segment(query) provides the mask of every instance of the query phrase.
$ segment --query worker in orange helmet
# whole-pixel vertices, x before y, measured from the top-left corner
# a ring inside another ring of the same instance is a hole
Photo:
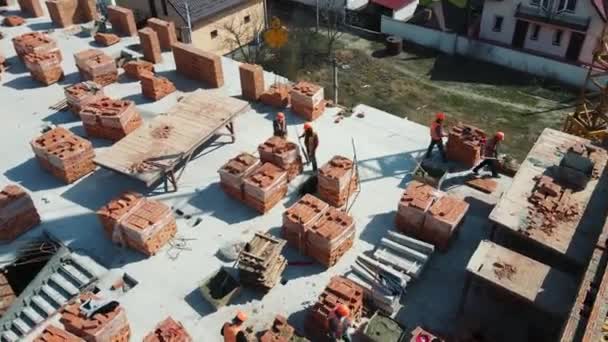
[[[426,158],[430,158],[434,146],[437,146],[443,161],[446,162],[447,160],[444,149],[443,138],[447,136],[443,128],[443,124],[446,116],[443,112],[438,112],[435,116],[435,120],[431,124],[430,131],[431,141],[426,153]]]
[[[286,138],[287,134],[287,127],[284,113],[282,112],[278,112],[276,116],[275,120],[273,120],[273,126],[274,136],[277,136],[282,138]]]
[[[312,164],[312,169],[315,173],[317,170],[316,149],[317,150],[319,143],[319,139],[317,133],[314,131],[311,122],[304,123],[304,133],[298,138],[304,138],[304,143],[308,157],[308,159]]]
[[[351,338],[348,330],[352,324],[350,320],[350,311],[347,306],[342,304],[338,304],[332,312],[330,313],[328,322],[329,326],[329,331],[330,337],[332,342],[339,341],[350,342]]]
[[[492,173],[492,177],[497,178],[499,177],[497,172],[498,160],[498,150],[500,143],[505,139],[505,135],[502,131],[497,131],[493,138],[489,139],[486,143],[484,147],[483,161],[478,164],[473,170],[474,175],[478,175],[481,168],[488,166]]]
[[[248,342],[247,336],[243,330],[243,324],[247,319],[247,314],[239,310],[236,315],[231,322],[226,322],[223,326],[221,330],[221,334],[224,338],[224,342]]]

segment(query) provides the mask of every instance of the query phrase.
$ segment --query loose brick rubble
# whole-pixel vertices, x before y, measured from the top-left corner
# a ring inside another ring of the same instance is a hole
[[[43,134],[30,142],[35,155],[41,167],[56,177],[69,184],[94,171],[95,166],[93,162],[94,152],[92,145],[88,140],[84,139],[61,127],[58,127]]]
[[[112,29],[116,34],[127,36],[137,36],[137,29],[135,20],[133,12],[130,9],[118,6],[107,6],[107,13],[108,21],[111,23]]]
[[[109,312],[97,313],[88,319],[80,310],[80,305],[87,299],[95,296],[89,293],[80,296],[79,300],[65,307],[60,317],[60,321],[64,326],[67,331],[90,342],[128,342],[130,337],[130,326],[124,309],[119,305]]]
[[[8,310],[16,298],[16,296],[4,273],[0,272],[0,317],[4,315]]]
[[[140,81],[142,89],[142,94],[147,98],[155,100],[159,100],[172,93],[176,91],[174,84],[166,78],[154,75],[150,73],[145,73],[140,76]]]
[[[453,127],[450,131],[446,148],[447,148],[447,158],[460,163],[467,167],[472,167],[478,164],[482,156],[484,146],[486,143],[486,135],[484,131],[473,126],[460,124]]]
[[[147,27],[138,31],[141,45],[143,50],[144,59],[152,63],[156,64],[162,62],[161,49],[158,34],[151,27]]]
[[[129,78],[140,80],[142,75],[151,73],[155,73],[154,64],[143,60],[134,60],[126,63],[123,66],[125,73]]]
[[[29,194],[26,193],[24,189],[16,185],[6,185],[0,193],[0,240],[5,241],[11,241],[20,235],[31,229],[40,223],[40,217]]]
[[[319,197],[331,205],[338,207],[345,205],[348,200],[349,196],[353,194],[357,188],[358,184],[358,180],[354,168],[353,162],[349,159],[342,156],[334,156],[331,160],[320,168],[318,174],[318,187]]]
[[[83,106],[80,115],[85,131],[89,137],[93,137],[117,141],[129,134],[142,125],[143,121],[135,106],[135,102],[128,100],[118,100],[105,97],[93,102],[91,102]]]
[[[294,143],[279,137],[273,136],[267,140],[262,144],[258,146],[258,153],[259,151],[261,161],[271,163],[287,171],[288,179],[289,182],[303,172],[303,165],[298,146]]]
[[[469,208],[469,204],[463,200],[447,195],[445,195],[437,200],[425,214],[424,224],[422,230],[417,238],[424,241],[434,244],[438,248],[444,251],[448,248],[449,242],[452,236],[456,231],[460,224],[463,220]]]
[[[120,37],[115,34],[109,33],[101,33],[99,32],[95,34],[94,39],[97,43],[105,47],[113,45],[119,42],[120,41]]]
[[[90,103],[96,102],[105,97],[103,90],[100,85],[90,81],[86,82],[77,83],[71,86],[64,88],[67,104],[72,113],[80,117],[80,110],[86,105]]]
[[[312,227],[325,213],[329,209],[329,205],[321,200],[310,194],[306,194],[297,202],[285,211],[283,215],[283,223],[282,234],[289,244],[299,250],[305,255],[307,254],[307,234]]]
[[[288,84],[276,83],[271,85],[269,89],[262,93],[260,97],[260,101],[265,104],[278,108],[284,108],[288,106],[290,102],[290,92],[291,88]]]
[[[85,340],[70,333],[60,328],[53,325],[48,325],[43,331],[33,342],[85,342]]]
[[[156,18],[151,18],[147,20],[148,26],[156,32],[158,36],[160,42],[160,46],[162,50],[171,50],[172,46],[177,42],[177,39],[175,25],[172,21],[167,21]]]
[[[300,81],[292,87],[290,92],[291,110],[296,114],[308,121],[312,121],[321,116],[325,109],[326,104],[324,100],[324,89],[318,85],[307,82]]]
[[[267,291],[273,288],[279,281],[283,272],[287,265],[287,261],[281,254],[286,241],[275,238],[268,234],[264,234],[256,233],[252,240],[246,244],[244,248],[239,255],[238,261],[239,277],[241,284],[262,290]]]
[[[423,226],[426,213],[429,210],[435,199],[437,190],[429,185],[414,180],[409,183],[401,198],[398,207],[396,218],[396,229],[410,236],[418,237]]]
[[[13,15],[11,15],[6,17],[5,17],[3,21],[3,25],[6,26],[11,27],[23,25],[25,22],[25,21],[22,17]]]
[[[18,0],[18,3],[20,8],[22,12],[24,12],[32,17],[40,17],[45,15],[44,11],[40,2],[40,0]]]
[[[244,203],[261,213],[265,213],[277,204],[287,193],[287,173],[280,168],[270,163],[265,163],[254,171],[243,180]]]
[[[222,68],[221,57],[215,54],[201,50],[190,45],[181,43],[176,43],[172,46],[177,72],[188,78],[204,82],[211,87],[216,88],[222,87],[224,83],[223,69]]]
[[[473,188],[489,194],[493,193],[497,188],[498,187],[498,183],[494,180],[489,178],[481,178],[475,177],[465,181],[465,184]]]
[[[170,208],[164,204],[160,202],[144,198],[139,194],[131,192],[127,192],[107,204],[98,210],[97,214],[106,233],[115,243],[127,246],[144,254],[149,256],[154,254],[171,239],[175,236],[177,229],[176,222]]]
[[[261,165],[259,159],[248,153],[242,153],[230,160],[220,168],[219,172],[220,178],[220,185],[224,192],[231,197],[240,201],[244,201],[243,179],[248,176]]]
[[[243,63],[239,67],[240,81],[242,92],[242,96],[246,99],[252,101],[258,101],[264,91],[264,72],[263,68],[259,65]]]
[[[83,80],[93,81],[99,85],[104,86],[116,82],[118,76],[118,72],[116,64],[113,58],[107,55],[100,50],[96,49],[88,49],[75,54],[74,57],[76,65]]]
[[[288,323],[286,318],[280,315],[277,315],[274,320],[271,328],[265,331],[260,338],[260,342],[289,342],[295,333],[295,329],[290,325]]]
[[[306,234],[306,254],[313,258],[326,267],[330,267],[336,264],[339,259],[353,246],[355,235],[355,226],[353,218],[343,211],[330,207],[308,231]]]
[[[97,16],[96,5],[95,0],[46,0],[46,6],[49,12],[52,22],[56,25],[63,28],[77,24],[86,23],[95,20]]]
[[[38,32],[29,32],[13,38],[12,40],[15,51],[19,58],[23,60],[25,55],[29,53],[38,53],[42,54],[47,53],[58,53],[61,59],[61,53],[55,40],[46,34]]]
[[[194,340],[192,338],[180,322],[176,321],[172,318],[168,317],[156,326],[153,332],[149,333],[143,340],[143,342],[191,342]]]
[[[24,57],[24,61],[27,68],[30,72],[32,78],[40,82],[45,85],[49,85],[57,82],[63,78],[64,74],[61,65],[61,54],[56,51],[43,53],[27,53]]]

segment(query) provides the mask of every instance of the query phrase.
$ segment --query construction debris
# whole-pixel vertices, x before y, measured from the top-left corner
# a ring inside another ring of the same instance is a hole
[[[244,198],[243,185],[244,178],[248,176],[261,165],[259,159],[248,153],[241,153],[236,157],[227,162],[219,171],[220,177],[220,185],[226,194],[242,202]]]
[[[358,186],[358,176],[352,160],[341,156],[334,156],[331,160],[319,169],[318,176],[318,187],[319,197],[331,205],[337,207],[341,207],[345,205],[351,195],[354,194]]]
[[[238,261],[239,276],[242,284],[252,287],[267,291],[273,288],[279,281],[283,272],[287,265],[287,261],[281,254],[283,248],[286,242],[283,240],[277,239],[268,234],[256,233],[253,239],[244,246],[240,253]]]
[[[176,91],[174,84],[165,77],[156,76],[150,73],[144,73],[139,76],[142,89],[142,94],[146,97],[153,100],[157,101],[172,93]]]
[[[6,313],[16,299],[17,298],[15,294],[4,273],[0,272],[0,318]]]
[[[528,225],[524,234],[529,234],[528,230],[539,229],[548,235],[552,235],[554,230],[559,223],[574,221],[580,215],[578,203],[571,199],[572,191],[571,189],[564,188],[555,182],[553,178],[549,176],[544,175],[535,178],[536,184],[528,200],[532,205],[528,207],[528,213],[527,217]]]
[[[260,338],[260,342],[284,342],[290,341],[295,334],[295,329],[290,325],[288,323],[286,318],[280,315],[276,315],[272,325],[270,329],[265,331]]]
[[[154,64],[143,60],[133,60],[126,63],[122,66],[124,70],[127,77],[134,79],[141,80],[141,76],[149,73],[153,74],[155,70],[154,69]]]
[[[265,213],[275,206],[287,193],[287,173],[280,168],[270,163],[265,163],[255,170],[243,180],[244,203],[261,213]]]
[[[271,163],[287,172],[288,183],[303,172],[303,164],[298,145],[280,137],[273,136],[267,140],[262,144],[258,146],[258,150],[260,157],[262,163]]]
[[[94,82],[90,81],[73,84],[63,89],[67,100],[67,105],[71,112],[79,117],[81,109],[86,105],[90,103],[94,103],[105,97],[102,87]]]
[[[99,44],[105,47],[114,45],[120,41],[120,37],[114,34],[110,33],[105,33],[97,32],[94,36],[94,40]]]
[[[517,272],[517,269],[512,265],[507,263],[501,262],[494,262],[492,265],[494,269],[494,272],[498,279],[501,279],[505,278],[509,280],[511,280],[513,275]]]
[[[0,240],[5,241],[12,241],[18,236],[26,232],[40,223],[40,217],[29,194],[26,193],[24,189],[16,185],[6,185],[0,193]],[[6,280],[3,276],[0,279]]]
[[[326,104],[324,100],[324,88],[308,82],[300,81],[293,86],[290,91],[291,111],[300,116],[307,121],[313,121],[323,114]]]
[[[3,21],[3,25],[6,26],[11,27],[23,25],[25,22],[25,21],[22,17],[14,15],[10,15],[10,16],[5,17]]]
[[[65,76],[61,64],[61,54],[57,52],[51,52],[47,53],[26,53],[23,58],[26,66],[30,73],[32,78],[40,82],[45,85],[49,85],[57,82]]]
[[[242,63],[239,67],[240,82],[242,91],[242,96],[246,99],[252,101],[258,101],[264,91],[264,72],[263,68],[259,65],[250,64]]]
[[[142,125],[143,121],[135,106],[135,102],[128,100],[117,100],[104,97],[96,101],[85,104],[80,111],[80,117],[83,123],[84,128],[88,136],[115,141],[118,141],[138,128]]]
[[[262,93],[259,99],[262,103],[278,108],[284,108],[288,106],[290,102],[290,95],[291,87],[287,84],[280,83],[276,83],[271,85],[269,89]]]
[[[118,75],[118,71],[114,59],[100,50],[96,49],[88,49],[75,54],[74,57],[77,68],[83,80],[93,81],[99,85],[104,86],[116,82]]]
[[[186,330],[180,322],[176,321],[171,317],[167,317],[166,319],[161,322],[155,327],[154,331],[150,332],[143,340],[143,342],[192,342],[193,340]]]
[[[83,342],[86,341],[64,330],[53,325],[48,325],[43,331],[33,342]]]
[[[480,162],[482,155],[484,146],[486,143],[486,133],[482,130],[476,127],[468,125],[458,124],[451,129],[449,134],[448,141],[446,146],[447,150],[447,156],[449,160],[457,161],[467,167],[474,167]]]

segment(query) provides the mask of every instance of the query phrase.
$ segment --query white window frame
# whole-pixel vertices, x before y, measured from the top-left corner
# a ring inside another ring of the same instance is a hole
[[[494,18],[492,30],[494,32],[502,32],[502,28],[504,23],[504,18],[503,16],[495,15]],[[499,24],[497,28],[497,23],[499,22],[500,19],[500,26]]]

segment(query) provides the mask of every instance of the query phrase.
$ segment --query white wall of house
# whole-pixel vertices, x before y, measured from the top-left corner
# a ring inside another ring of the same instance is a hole
[[[354,10],[362,7],[367,5],[369,2],[369,0],[346,0],[346,8],[352,10]]]
[[[486,0],[484,4],[480,30],[480,38],[510,45],[512,41],[516,21],[514,17],[518,1],[514,0],[504,0],[500,1],[494,0]],[[502,29],[498,32],[493,30],[495,22],[497,17],[503,17]]]
[[[416,0],[414,1],[403,8],[398,10],[393,11],[393,19],[406,21],[410,19],[413,15],[418,5],[419,1],[420,0]]]
[[[561,57],[565,56],[568,47],[568,43],[570,42],[571,31],[562,28],[550,26],[540,25],[539,35],[537,40],[532,39],[534,23],[530,23],[524,44],[524,48],[541,52],[544,54],[553,55]],[[559,45],[554,45],[553,41],[556,30],[562,30],[562,37]]]

